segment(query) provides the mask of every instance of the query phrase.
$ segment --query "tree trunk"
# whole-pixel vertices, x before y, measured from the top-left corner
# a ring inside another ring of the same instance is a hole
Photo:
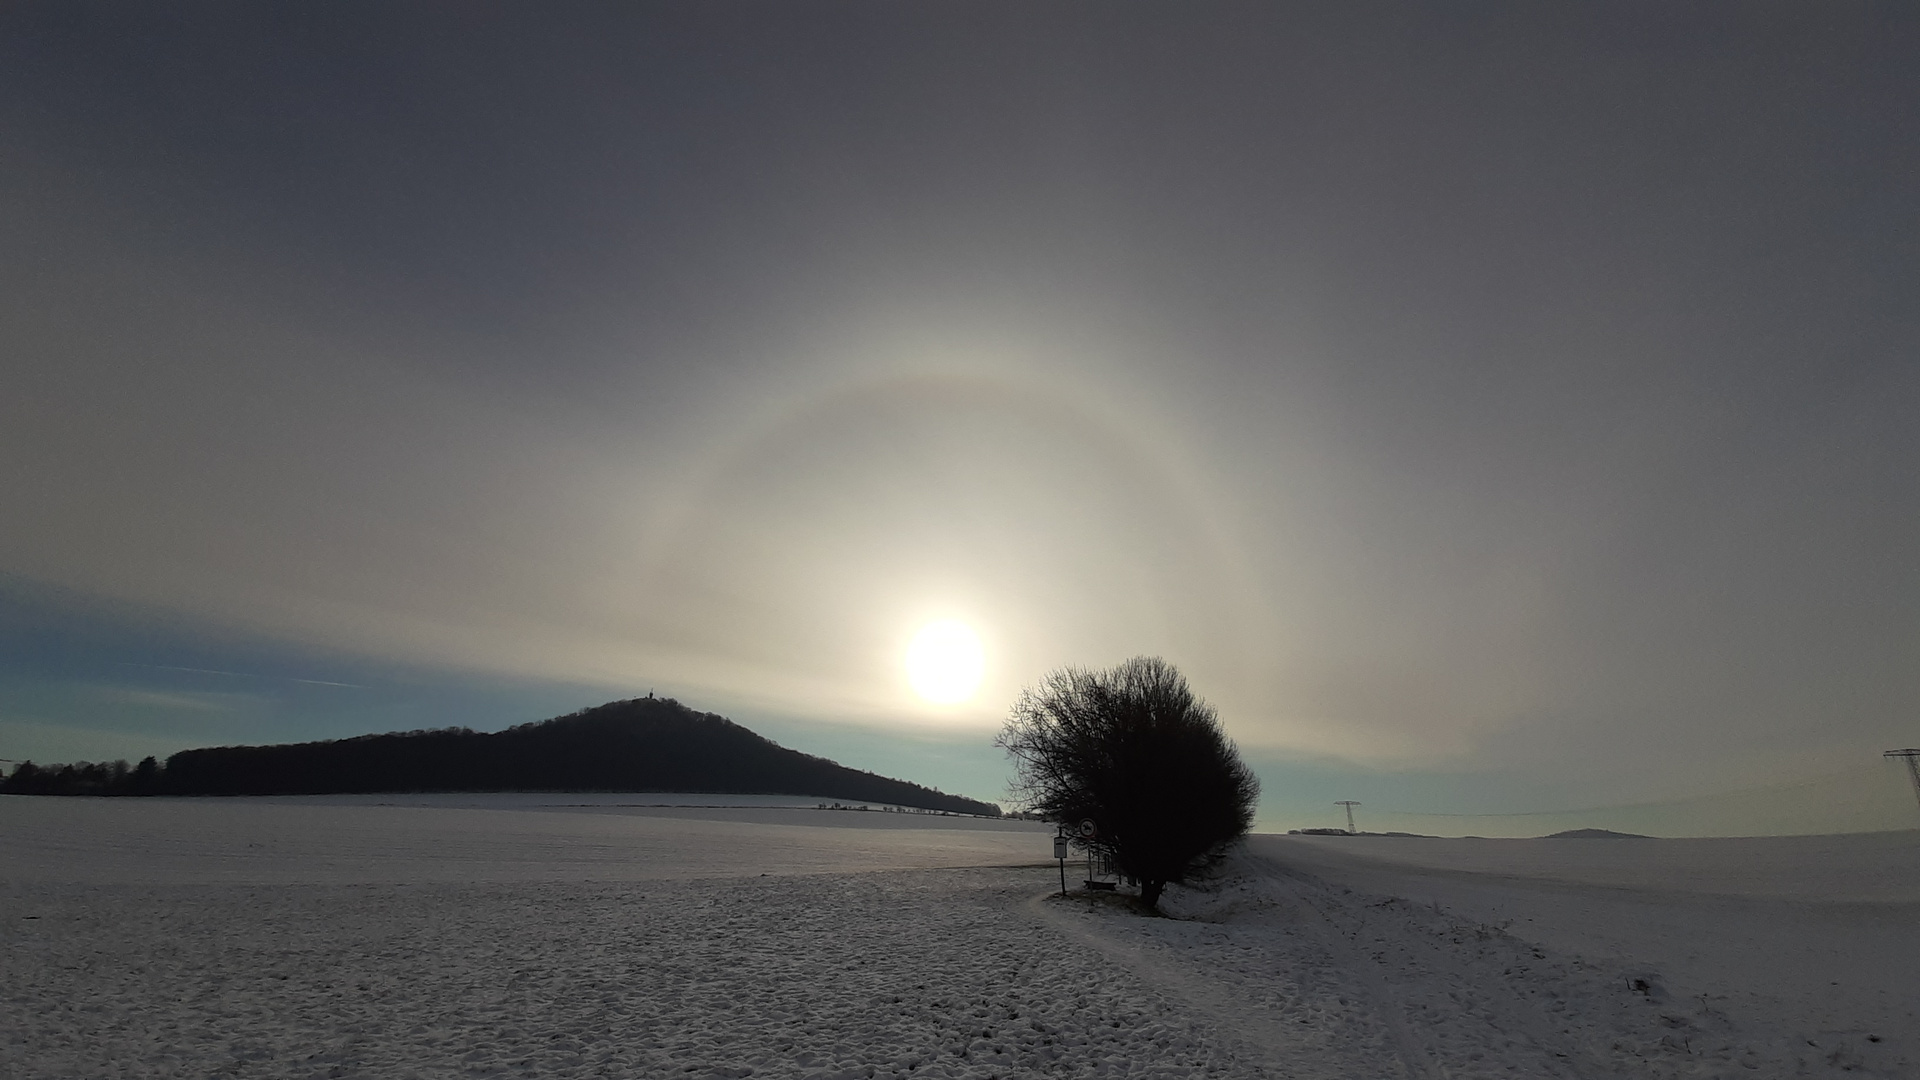
[[[1141,901],[1147,909],[1157,911],[1158,902],[1164,888],[1165,882],[1147,879],[1143,879],[1141,883]]]

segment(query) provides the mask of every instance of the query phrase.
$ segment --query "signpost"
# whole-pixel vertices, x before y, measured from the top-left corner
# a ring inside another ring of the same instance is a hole
[[[1090,843],[1098,837],[1098,827],[1091,818],[1080,821],[1077,831],[1081,839],[1086,846],[1087,856],[1087,886],[1090,891],[1093,887],[1093,849]]]
[[[1067,895],[1064,861],[1069,852],[1069,841],[1064,822],[1058,826],[1059,831],[1053,839],[1053,855],[1059,862],[1062,897]],[[1074,831],[1083,842],[1090,842],[1098,837],[1098,828],[1092,819],[1083,819]],[[1092,871],[1092,848],[1088,847],[1088,878],[1091,885]]]
[[[1067,894],[1066,881],[1064,874],[1064,860],[1068,851],[1068,839],[1063,832],[1053,837],[1054,857],[1059,860],[1061,887],[1061,894],[1064,898]]]

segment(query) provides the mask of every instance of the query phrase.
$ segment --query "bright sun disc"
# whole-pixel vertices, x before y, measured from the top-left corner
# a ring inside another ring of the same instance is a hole
[[[939,704],[954,704],[965,700],[973,694],[982,679],[984,668],[984,654],[978,637],[964,624],[954,620],[941,620],[926,625],[915,635],[907,649],[906,666],[909,681],[916,692],[929,701]]]

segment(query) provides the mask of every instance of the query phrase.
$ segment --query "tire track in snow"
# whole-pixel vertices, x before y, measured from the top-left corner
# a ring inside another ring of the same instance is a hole
[[[1035,916],[1071,939],[1090,948],[1205,1018],[1221,1032],[1221,1038],[1252,1050],[1272,1068],[1301,1080],[1359,1076],[1380,1080],[1380,1074],[1368,1065],[1368,1046],[1328,1046],[1325,1041],[1290,1034],[1298,1028],[1225,981],[1191,969],[1191,963],[1175,949],[1154,948],[1107,933],[1051,900],[1059,894],[1050,891],[1033,897],[1027,904]],[[1331,994],[1323,1002],[1347,1013],[1349,1024],[1362,1029],[1378,1025],[1392,1041],[1396,1059],[1409,1080],[1439,1080],[1428,1059],[1376,1009],[1351,1003],[1351,997]]]
[[[1693,1076],[1701,1063],[1663,1046],[1657,1006],[1634,995],[1610,972],[1554,956],[1502,931],[1410,905],[1396,898],[1355,893],[1278,862],[1242,855],[1230,862],[1216,891],[1168,894],[1176,919],[1096,918],[1090,910],[1037,897],[1028,903],[1037,916],[1215,1022],[1225,1037],[1235,1037],[1293,1075],[1443,1080],[1519,1075],[1549,1080],[1586,1080],[1623,1075]]]
[[[1430,925],[1422,929],[1413,907],[1397,897],[1374,897],[1338,888],[1306,872],[1263,857],[1246,854],[1240,865],[1273,888],[1293,894],[1302,907],[1312,912],[1324,938],[1370,986],[1411,1072],[1418,1061],[1432,1080],[1452,1076],[1443,1047],[1414,1033],[1407,1023],[1413,1004],[1390,983],[1384,956],[1366,956],[1358,941],[1362,932],[1384,933],[1405,957],[1438,947]],[[1453,977],[1466,978],[1473,1004],[1498,1012],[1470,1022],[1521,1035],[1529,1045],[1534,1059],[1526,1064],[1533,1075],[1589,1080],[1594,1077],[1617,1075],[1618,1062],[1583,1061],[1588,1049],[1580,1038],[1556,1038],[1538,1005],[1499,980],[1488,979],[1490,971],[1475,972],[1471,958],[1457,951],[1443,958],[1462,962]],[[1500,932],[1481,927],[1469,932],[1487,941],[1497,936],[1543,960],[1545,954]],[[1417,994],[1423,988],[1414,971],[1391,971]],[[1434,1029],[1460,1025],[1465,1018],[1457,1014],[1436,1018]],[[1455,932],[1463,929],[1434,908],[1434,919],[1444,919]],[[1457,993],[1451,997],[1463,1013],[1471,1006]],[[1549,985],[1549,1000],[1560,1001],[1556,987]]]
[[[1093,950],[1175,1000],[1206,1015],[1233,1042],[1251,1045],[1265,1064],[1278,1065],[1290,1059],[1295,1046],[1267,1036],[1265,1021],[1245,1008],[1241,1001],[1202,981],[1184,975],[1146,953],[1142,947],[1123,942],[1094,931],[1049,906],[1049,898],[1058,895],[1055,891],[1036,895],[1027,905],[1037,918],[1070,939]]]
[[[1413,1034],[1405,1023],[1406,1007],[1382,975],[1377,964],[1359,954],[1353,943],[1341,934],[1326,910],[1296,886],[1301,882],[1294,873],[1260,860],[1249,860],[1266,880],[1277,885],[1292,885],[1294,910],[1310,914],[1311,920],[1300,920],[1303,925],[1313,927],[1324,948],[1344,961],[1346,967],[1362,979],[1373,1002],[1375,1014],[1391,1037],[1397,1055],[1410,1080],[1446,1080],[1447,1074],[1433,1049]],[[1331,894],[1315,879],[1323,903],[1331,899]]]

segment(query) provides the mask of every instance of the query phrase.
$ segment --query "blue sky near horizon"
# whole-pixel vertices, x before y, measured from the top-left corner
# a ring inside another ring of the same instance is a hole
[[[588,694],[584,689],[409,665],[207,626],[200,621],[13,584],[0,590],[0,684],[6,696],[0,724],[12,760],[106,760],[165,754],[194,746],[336,738],[382,731],[466,725],[485,731],[575,710]]]
[[[1920,203],[1920,14],[1899,5],[1187,5],[1171,8],[983,3],[956,10],[841,3],[753,12],[723,4],[488,8],[353,4],[306,9],[18,4],[0,23],[0,504],[0,757],[132,757],[198,743],[281,741],[460,723],[492,729],[657,689],[810,752],[978,797],[998,798],[1006,770],[990,739],[1017,693],[1052,668],[1164,655],[1211,701],[1267,784],[1263,823],[1331,825],[1339,797],[1408,832],[1527,829],[1577,810],[1647,832],[1912,827],[1915,808],[1879,752],[1920,742],[1920,364]],[[951,618],[979,633],[984,680],[959,704],[917,697],[901,663],[916,628]]]

